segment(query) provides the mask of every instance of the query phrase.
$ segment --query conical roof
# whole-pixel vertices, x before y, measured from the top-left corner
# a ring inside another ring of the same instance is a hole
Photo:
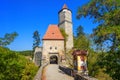
[[[62,9],[68,9],[68,8],[66,4],[64,4]]]

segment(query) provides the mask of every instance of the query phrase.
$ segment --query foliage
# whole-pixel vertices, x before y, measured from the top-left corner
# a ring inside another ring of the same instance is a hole
[[[110,74],[108,75],[112,77],[112,79],[117,80],[119,80],[120,79],[119,74],[120,76],[120,72],[117,70],[120,70],[120,59],[119,55],[120,49],[120,22],[119,24],[120,20],[120,0],[90,0],[90,2],[84,5],[78,9],[78,13],[77,17],[78,19],[82,17],[82,16],[87,17],[91,17],[89,18],[93,17],[94,18],[94,22],[97,22],[99,24],[93,31],[92,37],[94,41],[97,45],[100,50],[104,48],[106,53],[103,53],[99,58],[98,62],[100,67],[103,68],[104,73]]]
[[[88,50],[90,47],[90,43],[87,37],[83,35],[80,36],[76,37],[78,38],[74,38],[74,47],[77,49],[84,50]]]
[[[60,28],[60,30],[62,34],[62,35],[64,38],[64,47],[65,49],[64,48],[66,54],[66,44],[67,38],[68,36],[63,28]]]
[[[85,34],[83,30],[83,27],[82,26],[78,26],[78,28],[76,30],[77,35],[78,36],[74,37],[74,48],[76,49],[85,50],[89,50],[90,46],[90,42],[88,38]],[[73,68],[73,59],[72,52],[75,50],[73,49],[69,51],[66,53],[66,61],[68,65],[68,67]]]
[[[23,56],[16,52],[9,50],[10,49],[0,47],[0,57],[1,55],[0,62],[0,80],[21,80],[21,79],[25,80],[29,80],[33,78],[37,70],[37,68],[33,63],[28,60]],[[28,75],[28,79],[24,79],[24,75],[25,76]],[[26,70],[29,69],[29,71],[27,72],[24,71]],[[29,65],[26,64],[30,63],[29,64]],[[26,73],[30,72],[29,73],[29,74]]]
[[[25,66],[25,69],[23,71],[21,80],[33,80],[33,78],[35,75],[38,69],[39,68],[32,63],[28,62]]]
[[[90,48],[90,44],[89,37],[86,36],[83,30],[83,27],[82,26],[78,26],[77,30],[76,31],[77,35],[78,36],[74,37],[74,46],[76,49],[87,50]]]
[[[73,64],[73,55],[72,54],[73,50],[71,50],[67,52],[66,55],[66,62],[68,66],[68,67],[73,69],[74,65]]]
[[[104,73],[103,69],[99,69],[96,75],[94,76],[97,77],[98,80],[113,80],[108,74]]]
[[[108,74],[115,80],[119,80],[120,79],[119,75],[120,73],[119,68],[120,70],[120,59],[119,61],[120,57],[120,52],[113,53],[109,52],[110,53],[104,53],[99,56],[100,58],[98,62],[98,64],[99,64],[101,68],[105,68],[105,70],[103,70],[104,72]],[[100,60],[101,58],[102,60],[103,61]],[[109,70],[106,70],[107,69]]]
[[[120,0],[108,0],[110,1],[104,0],[90,0],[90,2],[86,4],[81,7],[80,6],[78,10],[77,17],[78,19],[82,17],[82,16],[87,17],[88,15],[91,19],[92,16],[94,18],[94,22],[101,22],[98,24],[102,25],[106,23],[111,21],[112,20],[111,18],[117,19],[116,18],[116,16],[118,20],[116,21],[119,21],[119,17],[118,12],[119,14],[120,2],[119,4]],[[118,10],[117,12],[116,14],[116,10]],[[117,22],[115,21],[117,20],[113,21],[113,22]],[[110,21],[108,21],[109,19]],[[112,14],[113,13],[115,14]]]
[[[24,51],[18,51],[21,55],[28,56],[32,57],[32,50],[28,50]]]
[[[90,76],[94,76],[98,73],[99,65],[97,63],[98,60],[97,60],[99,56],[99,55],[92,50],[90,48],[88,55],[88,62],[87,60],[88,64],[88,68],[89,74]]]
[[[88,58],[88,62],[87,60],[88,66],[89,75],[92,76],[96,77],[98,80],[112,80],[112,79],[109,75],[104,72],[105,68],[101,68],[100,66],[100,64],[101,66],[100,61],[103,61],[103,59],[99,57],[103,57],[105,55],[102,53],[97,53],[93,51],[95,50],[89,49],[88,53],[89,51]]]
[[[33,47],[33,52],[35,48],[38,47],[39,47],[40,41],[40,35],[38,31],[36,30],[33,34],[33,40],[34,38]]]
[[[85,34],[83,30],[83,28],[80,24],[80,26],[78,26],[76,30],[77,36],[77,37],[82,35],[86,35]]]
[[[3,38],[0,38],[0,46],[4,47],[8,45],[12,42],[14,41],[14,39],[19,35],[15,32],[12,33],[8,34],[10,33],[6,33]]]
[[[117,47],[117,45],[120,45],[120,44],[118,44],[120,40],[119,41],[120,37],[120,22],[119,24],[120,18],[120,14],[119,16],[120,12],[120,0],[111,0],[107,1],[107,0],[106,1],[102,0],[91,0],[90,2],[82,7],[78,10],[78,13],[77,17],[79,18],[83,16],[85,17],[90,16],[90,17],[94,17],[94,22],[98,22],[99,24],[97,28],[95,29],[94,30],[93,36],[94,40],[98,45],[102,45],[103,44],[108,40],[111,41],[109,42],[113,44],[108,47],[112,50],[114,49],[114,51]]]

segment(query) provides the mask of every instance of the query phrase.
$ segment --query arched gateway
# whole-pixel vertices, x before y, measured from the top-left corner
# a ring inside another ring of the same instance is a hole
[[[50,58],[49,62],[50,60],[50,64],[58,64],[58,57],[55,55],[51,55]]]

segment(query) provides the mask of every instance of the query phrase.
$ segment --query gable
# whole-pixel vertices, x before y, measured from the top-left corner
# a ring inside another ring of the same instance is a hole
[[[64,38],[61,33],[57,25],[49,25],[47,30],[43,38],[43,40],[64,40]]]

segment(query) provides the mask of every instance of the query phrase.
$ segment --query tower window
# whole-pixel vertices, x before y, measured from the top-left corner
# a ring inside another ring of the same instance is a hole
[[[63,13],[66,13],[64,10]]]
[[[55,50],[57,50],[57,47],[55,47]]]
[[[52,48],[53,47],[50,47],[50,51]]]

